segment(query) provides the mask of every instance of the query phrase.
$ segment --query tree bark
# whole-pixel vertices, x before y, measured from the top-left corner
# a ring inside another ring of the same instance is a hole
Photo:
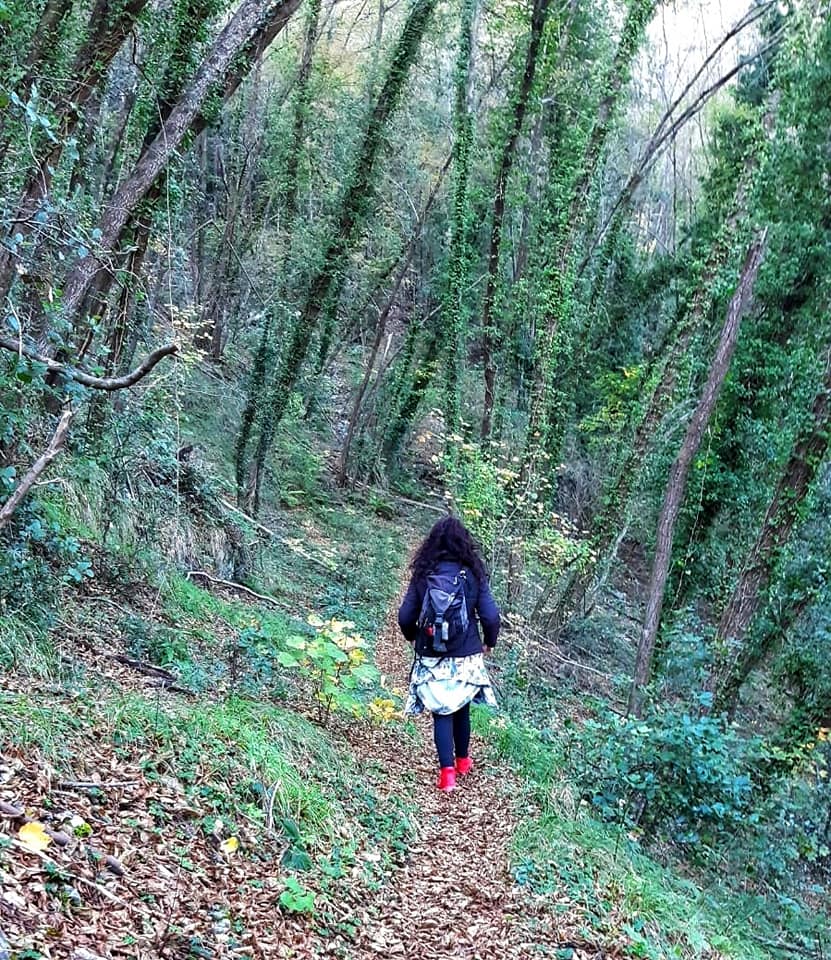
[[[707,380],[689,424],[676,459],[671,467],[657,528],[655,556],[648,589],[645,616],[637,653],[627,712],[640,717],[643,707],[643,691],[649,680],[671,559],[675,524],[683,502],[689,470],[714,411],[736,347],[742,319],[751,304],[755,282],[763,256],[766,240],[766,231],[760,231],[751,243],[734,293],[731,299]]]
[[[23,477],[9,498],[0,509],[0,531],[7,525],[15,511],[39,477],[60,453],[66,441],[71,421],[76,411],[71,406],[67,406],[46,449]]]
[[[74,319],[94,278],[103,269],[124,227],[138,204],[146,195],[188,133],[196,135],[208,124],[202,110],[209,95],[220,85],[223,103],[234,93],[256,58],[285,25],[300,4],[301,0],[279,0],[269,5],[264,15],[262,0],[244,0],[235,14],[214,42],[193,79],[173,107],[158,134],[142,153],[131,174],[120,186],[100,218],[98,250],[81,259],[70,274],[64,287],[63,310],[67,319]]]
[[[351,447],[362,406],[386,328],[388,318],[411,264],[426,218],[434,203],[449,166],[451,157],[447,161],[440,172],[416,222],[405,251],[403,259],[396,275],[392,290],[378,318],[375,335],[360,386],[354,400],[346,435],[339,459],[337,480],[340,486],[345,486],[348,475],[348,464]]]
[[[469,256],[468,244],[470,159],[474,133],[473,119],[468,102],[468,97],[473,55],[473,37],[477,0],[462,0],[458,47],[454,76],[455,91],[453,117],[454,136],[453,153],[454,188],[446,286],[443,314],[443,325],[446,332],[446,353],[451,374],[445,378],[445,424],[448,436],[455,434],[460,428],[460,409],[459,392],[464,360],[464,297]]]
[[[39,70],[45,55],[57,40],[57,29],[72,7],[73,0],[47,0],[34,33],[31,45],[24,62],[26,69],[26,74],[21,84],[21,88],[24,95],[30,89],[31,85],[37,78]]]
[[[758,610],[782,549],[787,543],[800,517],[800,508],[811,488],[817,472],[827,453],[831,426],[831,349],[826,353],[823,383],[813,402],[810,418],[796,440],[788,461],[775,489],[756,539],[745,558],[739,578],[721,616],[716,636],[717,649],[724,649],[714,668],[710,687],[714,692],[713,712],[733,715],[742,686],[766,653],[765,646],[745,642],[748,630]]]
[[[323,311],[334,309],[343,282],[346,260],[366,217],[375,162],[382,145],[384,128],[399,101],[428,24],[438,0],[415,0],[390,61],[386,77],[372,111],[346,187],[341,200],[334,230],[323,255],[321,268],[311,280],[302,313],[296,320],[283,356],[272,381],[266,410],[246,490],[239,492],[255,515],[258,510],[263,470],[267,453],[285,410]]]
[[[516,153],[516,147],[523,125],[532,88],[534,83],[540,46],[551,0],[535,0],[532,13],[531,30],[523,74],[514,105],[510,129],[504,144],[495,186],[491,231],[489,240],[487,280],[482,311],[482,344],[484,375],[484,397],[481,427],[481,438],[484,442],[490,437],[495,396],[496,369],[494,353],[495,339],[493,312],[496,297],[505,207],[505,195]]]
[[[532,475],[540,454],[554,446],[550,437],[552,394],[558,351],[558,342],[570,317],[569,301],[574,287],[573,257],[578,240],[582,233],[589,210],[589,193],[609,136],[622,92],[630,76],[631,67],[658,0],[630,0],[619,42],[601,88],[602,93],[576,176],[568,192],[568,208],[553,210],[556,236],[552,255],[543,272],[549,288],[546,292],[547,314],[537,347],[527,438],[521,473],[524,479]]]

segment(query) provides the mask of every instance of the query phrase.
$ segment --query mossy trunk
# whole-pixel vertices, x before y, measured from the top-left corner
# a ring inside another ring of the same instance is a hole
[[[729,306],[707,379],[668,477],[663,504],[658,519],[655,553],[648,589],[644,621],[637,650],[633,679],[630,691],[627,712],[639,716],[642,712],[645,688],[649,681],[654,650],[660,624],[665,591],[672,554],[675,525],[684,499],[689,471],[716,406],[737,344],[742,320],[752,302],[754,286],[765,248],[766,231],[762,231],[752,242]]]
[[[454,78],[454,104],[453,117],[454,135],[453,158],[454,182],[450,243],[442,321],[444,332],[441,349],[447,361],[444,387],[445,401],[445,420],[448,437],[454,435],[460,429],[460,393],[465,357],[465,294],[470,254],[468,236],[470,216],[468,192],[474,129],[468,102],[473,48],[473,29],[477,3],[473,0],[462,0],[459,38]]]
[[[289,335],[288,343],[271,380],[267,402],[263,411],[259,438],[246,489],[242,494],[249,508],[256,513],[259,508],[263,469],[276,430],[284,416],[290,395],[295,386],[310,345],[322,318],[335,309],[345,277],[349,255],[362,231],[369,213],[375,164],[383,144],[383,134],[389,119],[398,104],[427,27],[438,0],[415,0],[389,62],[384,83],[375,101],[345,189],[342,195],[332,234],[326,245],[320,268],[310,282],[304,306]]]
[[[746,640],[749,628],[763,599],[779,557],[801,516],[801,509],[827,452],[831,427],[831,349],[826,352],[823,382],[813,402],[810,417],[794,444],[788,461],[775,489],[756,539],[742,562],[740,575],[721,616],[716,634],[717,659],[709,686],[714,692],[713,712],[733,715],[741,688],[769,651],[771,636],[769,632],[757,640]]]

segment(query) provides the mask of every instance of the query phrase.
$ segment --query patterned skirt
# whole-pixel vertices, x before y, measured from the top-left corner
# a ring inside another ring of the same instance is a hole
[[[408,695],[404,710],[405,715],[421,715],[426,710],[438,714],[451,714],[472,702],[496,707],[497,703],[485,665],[483,654],[461,657],[416,657],[411,673]]]

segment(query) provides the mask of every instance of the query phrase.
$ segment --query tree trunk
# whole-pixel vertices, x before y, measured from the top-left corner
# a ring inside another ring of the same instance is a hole
[[[348,473],[348,465],[351,446],[365,396],[384,334],[389,314],[395,303],[404,280],[410,268],[425,221],[435,201],[451,160],[449,157],[438,176],[417,220],[404,253],[404,257],[394,281],[392,290],[378,318],[375,335],[362,380],[354,401],[344,442],[339,459],[337,481],[342,487],[346,484]]]
[[[817,471],[827,453],[831,426],[831,349],[826,354],[823,383],[813,402],[810,419],[798,436],[784,471],[777,484],[756,539],[745,557],[739,578],[721,616],[716,636],[717,648],[723,651],[714,668],[710,689],[714,690],[713,712],[734,714],[741,688],[752,671],[761,661],[766,651],[765,645],[745,642],[746,635],[769,583],[781,550],[787,543],[800,517],[800,508],[811,488]]]
[[[491,231],[489,245],[487,279],[482,312],[482,344],[484,375],[484,399],[481,426],[481,438],[484,442],[490,437],[495,396],[496,365],[494,355],[496,332],[493,320],[493,310],[496,298],[505,206],[505,195],[516,153],[516,146],[522,129],[530,95],[535,79],[539,50],[551,0],[535,0],[532,14],[531,31],[522,78],[513,108],[513,112],[509,132],[504,144],[495,186]]]
[[[453,123],[455,136],[453,146],[454,188],[445,300],[443,314],[449,372],[445,385],[445,424],[448,436],[455,434],[460,428],[460,407],[459,394],[462,370],[464,365],[464,298],[469,257],[468,243],[469,209],[468,191],[470,171],[470,158],[474,133],[473,121],[468,102],[473,46],[473,27],[478,0],[462,0],[460,28],[454,78],[455,93]]]
[[[758,155],[747,159],[737,184],[735,198],[723,228],[711,247],[692,298],[675,330],[655,352],[657,362],[648,380],[649,400],[645,411],[638,421],[631,442],[627,445],[616,469],[614,484],[604,497],[604,507],[592,520],[597,562],[574,578],[569,589],[562,593],[552,619],[560,630],[573,612],[582,604],[587,591],[595,590],[613,564],[618,546],[616,532],[624,522],[632,490],[636,483],[649,449],[673,395],[680,366],[702,328],[712,302],[714,286],[728,261],[739,224],[746,213],[746,195],[753,175],[758,166]]]
[[[534,472],[536,461],[544,451],[550,452],[554,444],[550,435],[554,384],[561,347],[560,342],[571,319],[569,303],[574,288],[573,255],[589,212],[589,193],[601,160],[623,90],[630,76],[631,67],[658,0],[630,0],[617,49],[602,86],[602,94],[575,179],[570,189],[567,209],[554,209],[553,216],[556,235],[553,254],[544,271],[549,289],[545,293],[547,314],[536,352],[533,388],[522,474],[526,478]]]
[[[654,650],[658,632],[671,558],[675,525],[684,497],[689,470],[714,411],[736,347],[742,319],[751,304],[754,285],[763,256],[767,231],[761,231],[751,243],[736,289],[731,299],[707,380],[682,442],[678,455],[671,468],[658,521],[655,555],[648,591],[644,622],[637,651],[633,680],[628,701],[628,713],[640,716],[643,708],[643,691],[649,681]]]
[[[317,38],[322,0],[310,0],[308,11],[304,44],[295,92],[294,117],[291,142],[286,157],[286,183],[284,207],[286,220],[286,228],[290,238],[293,232],[294,223],[297,216],[299,179],[298,174],[300,162],[304,147],[306,123],[309,112],[309,88],[314,50]]]
[[[24,97],[37,79],[42,62],[54,46],[58,39],[57,30],[71,9],[73,0],[47,0],[34,33],[31,45],[24,61],[26,69],[26,74],[20,86]]]
[[[303,310],[296,320],[283,356],[272,381],[256,452],[246,491],[238,491],[252,511],[258,511],[265,458],[283,415],[321,317],[327,310],[334,310],[343,283],[347,259],[367,216],[375,162],[382,145],[384,128],[399,101],[428,24],[438,0],[416,0],[411,9],[388,66],[387,76],[373,108],[346,187],[341,200],[334,232],[321,259],[322,266],[310,283]]]
[[[97,0],[89,16],[90,31],[85,42],[76,56],[72,72],[72,83],[56,108],[53,123],[56,130],[55,142],[50,141],[37,158],[33,174],[29,177],[17,208],[14,231],[26,235],[30,230],[37,208],[49,191],[54,171],[57,167],[64,149],[78,126],[84,106],[96,91],[110,64],[133,27],[148,0],[128,0],[113,13],[110,0]],[[11,286],[14,275],[14,255],[0,243],[0,303],[4,300]],[[56,4],[54,8],[45,10],[44,15],[47,19],[47,28],[54,33],[51,37],[47,34],[43,41],[57,42],[54,32],[62,16],[60,5]]]
[[[196,136],[208,123],[202,112],[207,98],[220,86],[223,103],[233,94],[257,57],[288,21],[302,0],[277,0],[262,14],[262,0],[243,0],[237,11],[214,42],[193,79],[173,107],[157,135],[141,154],[131,174],[121,185],[101,216],[99,249],[80,260],[70,274],[64,287],[63,310],[67,319],[74,319],[94,278],[103,269],[133,211],[148,192],[188,132]]]

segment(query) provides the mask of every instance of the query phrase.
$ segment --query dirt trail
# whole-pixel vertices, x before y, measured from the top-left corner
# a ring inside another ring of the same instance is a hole
[[[420,810],[419,837],[411,848],[406,863],[364,910],[359,937],[349,952],[349,957],[400,956],[415,960],[449,960],[454,957],[493,960],[554,956],[562,943],[544,914],[537,915],[530,898],[512,881],[509,849],[517,818],[514,805],[520,792],[510,774],[481,760],[483,746],[474,739],[471,750],[475,768],[450,795],[435,789],[436,769],[429,717],[417,721],[424,735],[421,744],[401,735],[385,738],[382,748],[390,775],[390,790],[412,795]],[[392,623],[379,640],[375,660],[382,673],[403,683],[409,672],[409,649]],[[378,750],[378,743],[366,746]]]

